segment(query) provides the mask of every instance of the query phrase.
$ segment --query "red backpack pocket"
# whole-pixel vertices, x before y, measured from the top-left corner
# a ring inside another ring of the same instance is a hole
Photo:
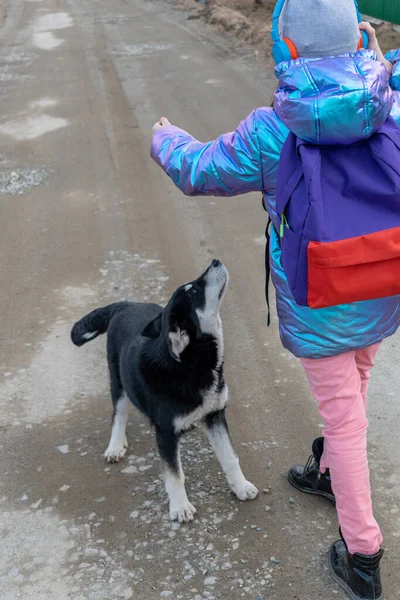
[[[308,265],[308,305],[312,308],[320,308],[396,295],[400,295],[400,226],[395,228],[333,242],[310,242],[307,249]]]

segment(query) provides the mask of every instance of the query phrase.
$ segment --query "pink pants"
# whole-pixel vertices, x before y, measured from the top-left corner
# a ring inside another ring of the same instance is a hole
[[[379,551],[383,538],[373,513],[367,452],[367,431],[368,423],[366,413],[368,383],[376,354],[379,348],[379,344],[365,349],[344,353],[334,357],[319,359],[301,359],[311,386],[312,393],[318,402],[320,414],[324,422],[324,451],[321,462],[321,470],[330,469],[332,488],[336,498],[336,504],[340,526],[350,553],[359,553],[365,555],[373,555]]]

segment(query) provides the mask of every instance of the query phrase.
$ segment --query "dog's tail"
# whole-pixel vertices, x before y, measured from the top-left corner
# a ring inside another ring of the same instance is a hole
[[[76,322],[71,331],[71,341],[77,346],[81,346],[91,340],[95,339],[98,335],[103,334],[107,331],[111,319],[117,310],[122,307],[125,303],[115,303],[104,307],[96,309],[85,316],[77,322]]]

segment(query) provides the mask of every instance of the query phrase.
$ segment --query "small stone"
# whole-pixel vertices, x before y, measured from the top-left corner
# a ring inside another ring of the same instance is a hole
[[[135,510],[136,511],[131,512],[130,516],[132,519],[136,519],[139,515],[139,511]]]
[[[289,503],[291,504],[295,504],[296,502],[296,500],[292,497],[289,498]]]
[[[250,529],[254,530],[257,529],[257,525],[250,525]]]
[[[267,512],[271,511],[272,510],[271,506],[267,505],[264,510]]]
[[[138,470],[134,465],[127,467],[120,472],[123,474],[130,474],[137,473],[138,471]]]
[[[67,444],[63,445],[57,446],[57,448],[62,454],[66,454],[70,452],[69,446],[70,445]]]
[[[207,577],[204,581],[204,585],[209,586],[214,586],[217,580],[217,578],[212,576],[211,577]]]
[[[233,550],[237,550],[239,548],[239,544],[238,542],[234,542],[232,546]]]
[[[263,488],[263,493],[265,494],[269,494],[271,490],[269,488],[265,488],[264,490]]]
[[[275,564],[279,564],[280,562],[279,560],[274,557],[272,557],[271,556],[270,561]]]

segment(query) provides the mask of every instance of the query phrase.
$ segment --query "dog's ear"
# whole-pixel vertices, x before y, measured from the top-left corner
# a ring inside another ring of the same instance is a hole
[[[162,312],[160,312],[160,314],[154,319],[146,325],[141,334],[143,337],[152,338],[156,338],[160,336],[162,328]]]
[[[177,361],[177,362],[181,362],[181,354],[188,345],[190,341],[189,335],[185,330],[181,329],[177,326],[177,327],[170,331],[168,335],[168,344],[170,353],[173,359]]]

